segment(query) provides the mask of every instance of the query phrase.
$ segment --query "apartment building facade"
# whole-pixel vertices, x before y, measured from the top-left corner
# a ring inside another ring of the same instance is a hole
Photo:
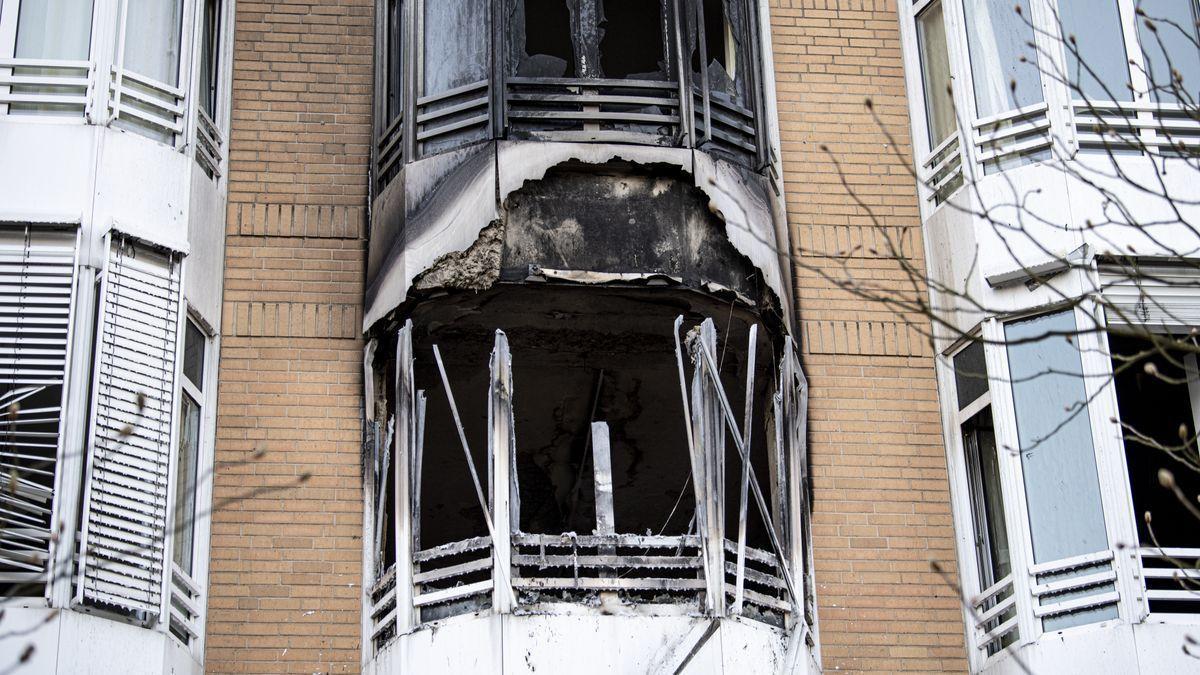
[[[1069,350],[1056,323],[1099,317],[1176,335],[1187,331],[1186,209],[1168,241],[1120,240],[1057,226],[1105,209],[1088,185],[1063,178],[1062,157],[1170,177],[1172,194],[1191,195],[1189,102],[1148,74],[1168,50],[1183,83],[1193,72],[1186,38],[1155,51],[1136,5],[1114,0],[1098,39],[1126,45],[1128,97],[1072,96],[1070,83],[1034,76],[1040,98],[1006,84],[1028,34],[1065,69],[1070,58],[1059,17],[1080,9],[1072,1],[1011,5],[983,0],[4,0],[0,2],[0,242],[5,278],[1,462],[10,480],[0,507],[1,661],[32,672],[1018,672],[1118,664],[1130,673],[1188,666],[1182,647],[1196,615],[1175,569],[1152,561],[1150,542],[1138,538],[1146,468],[1109,420],[1136,416],[1103,332],[1085,332]],[[1045,195],[1031,207],[1043,229],[997,229],[988,209],[1017,189]],[[1073,415],[1063,434],[1036,412],[1069,407],[1072,372],[1109,372],[1114,387],[1081,377],[1087,416]],[[1117,262],[1132,255],[1174,280],[1152,297]],[[1156,395],[1189,413],[1188,377]],[[1185,530],[1157,558],[1195,559]],[[1148,9],[1173,17],[1183,30],[1194,0]],[[1038,466],[1030,440],[1044,436],[1056,459]],[[1113,155],[1110,126],[1135,135]]]

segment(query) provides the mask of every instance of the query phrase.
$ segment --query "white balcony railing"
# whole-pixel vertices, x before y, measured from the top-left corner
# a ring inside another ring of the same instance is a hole
[[[197,126],[195,156],[197,161],[204,170],[215,179],[219,179],[223,172],[224,140],[218,126],[209,116],[203,107],[197,106],[196,115]]]
[[[188,645],[201,636],[199,623],[203,609],[203,603],[200,589],[196,582],[176,564],[172,563],[170,610],[169,628],[172,634]]]
[[[23,112],[46,112],[81,115],[85,115],[89,112],[95,80],[93,64],[89,61],[48,59],[8,58],[0,60],[0,108],[6,107],[8,113]]]
[[[963,183],[962,155],[960,134],[956,132],[943,141],[926,156],[921,165],[922,172],[921,179],[929,190],[928,200],[937,205],[947,200]]]
[[[184,130],[185,94],[182,89],[137,74],[127,69],[113,67],[111,73],[109,106],[110,120],[122,120],[142,129],[170,144],[178,144],[177,140]]]
[[[1015,641],[1018,636],[1018,618],[1016,613],[1013,575],[1009,574],[972,599],[974,615],[975,646],[986,654],[993,654]]]
[[[1147,547],[1140,550],[1141,574],[1151,613],[1178,614],[1200,614],[1200,548],[1157,548]]]

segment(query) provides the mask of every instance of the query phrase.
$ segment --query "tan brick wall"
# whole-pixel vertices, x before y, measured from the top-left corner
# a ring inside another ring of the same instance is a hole
[[[370,125],[372,0],[305,0],[250,2],[237,3],[225,285],[220,370],[207,648],[208,673],[270,673],[357,672],[360,660],[361,480],[360,476],[361,346],[360,332]]]
[[[921,265],[922,249],[916,188],[906,166],[911,153],[896,0],[770,0],[788,212],[797,248],[797,295],[805,364],[810,383],[810,436],[814,486],[814,549],[823,659],[826,672],[965,671],[961,611],[953,592],[928,565],[936,559],[954,569],[955,554],[944,451],[942,443],[928,322],[855,298],[836,284],[850,278],[882,288],[904,289],[909,279],[896,262],[880,252],[892,241]],[[869,97],[880,120],[877,124],[864,103]],[[899,147],[891,146],[883,129],[891,133]]]

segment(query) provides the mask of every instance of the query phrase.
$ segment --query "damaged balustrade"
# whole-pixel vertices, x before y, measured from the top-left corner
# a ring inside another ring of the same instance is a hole
[[[379,0],[377,33],[376,124],[373,165],[376,183],[381,191],[406,163],[488,139],[598,142],[702,148],[756,169],[766,164],[757,0],[439,0]]]
[[[662,393],[675,389],[678,400],[654,399],[659,411],[629,413],[619,367],[602,368],[595,384],[573,393],[554,377],[564,366],[533,363],[519,374],[543,385],[520,394],[531,407],[518,406],[513,357],[505,331],[493,331],[490,368],[472,367],[463,344],[432,341],[432,333],[408,322],[392,336],[377,336],[368,347],[368,431],[364,448],[372,526],[367,528],[373,582],[368,587],[371,636],[377,649],[395,636],[447,617],[480,612],[608,611],[619,605],[638,605],[655,614],[739,615],[793,630],[811,643],[812,597],[804,433],[806,387],[791,339],[784,336],[778,364],[758,363],[758,324],[746,325],[747,347],[719,343],[713,320],[704,320],[682,339],[683,316],[675,322],[675,338],[647,351],[659,363],[650,374]],[[517,421],[535,427],[563,417],[561,407],[573,401],[586,412],[587,424],[573,433],[554,428],[565,448],[578,439],[583,450],[567,465],[538,466],[537,450],[518,438]],[[654,444],[660,456],[645,458],[634,436],[645,422],[682,435],[681,443]],[[646,514],[642,496],[628,486],[661,491],[675,502],[668,514]],[[720,369],[727,361],[744,371],[745,391],[727,384]],[[590,485],[570,487],[579,477],[590,474]],[[442,389],[435,397],[416,385]],[[639,472],[658,470],[643,483]],[[587,522],[583,533],[567,526]]]

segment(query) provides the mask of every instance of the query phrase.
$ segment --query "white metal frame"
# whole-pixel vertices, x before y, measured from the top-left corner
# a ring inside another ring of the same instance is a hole
[[[217,380],[217,335],[198,312],[188,306],[182,326],[193,325],[200,331],[204,341],[203,354],[204,370],[199,390],[182,372],[182,352],[186,339],[186,330],[179,335],[180,360],[178,380],[181,393],[190,397],[200,406],[200,426],[196,462],[195,500],[193,506],[192,541],[193,569],[190,575],[178,568],[172,556],[169,562],[171,599],[180,601],[192,614],[186,622],[175,607],[169,607],[170,615],[193,633],[187,646],[197,661],[203,661],[207,599],[208,559],[216,419],[215,408]],[[181,436],[176,432],[174,454],[178,457]],[[169,505],[173,514],[174,502]]]
[[[1135,11],[1136,0],[1117,0],[1121,16],[1123,44],[1129,61],[1130,81],[1135,93],[1133,102],[1085,101],[1071,93],[1069,86],[1041,73],[1042,103],[981,119],[976,110],[963,4],[974,0],[899,0],[898,4],[910,113],[910,126],[923,215],[926,219],[941,206],[927,182],[934,179],[942,186],[954,161],[953,139],[958,138],[959,169],[967,182],[984,175],[984,163],[1017,156],[1020,152],[1050,148],[1052,157],[1069,158],[1084,145],[1098,146],[1103,138],[1094,130],[1102,123],[1134,137],[1156,154],[1169,142],[1155,131],[1186,132],[1187,137],[1173,136],[1171,142],[1200,146],[1200,141],[1189,137],[1200,132],[1200,121],[1178,118],[1179,106],[1154,102],[1148,94],[1149,85],[1144,72],[1144,57],[1138,36]],[[955,85],[953,94],[959,132],[937,147],[929,147],[919,44],[915,19],[937,1],[942,3],[950,68]],[[1058,19],[1058,0],[1029,0],[1031,18],[1038,32],[1036,38],[1038,57],[1045,60],[1038,70],[1067,75],[1067,59]],[[1008,145],[1015,136],[1036,133],[1036,137]],[[988,149],[994,142],[1003,144],[1000,149]]]
[[[167,506],[164,522],[163,561],[163,573],[160,581],[160,605],[158,615],[145,627],[164,633],[168,632],[171,607],[173,554],[171,533],[173,526],[174,482],[169,480],[165,497]],[[83,484],[83,513],[87,513],[91,489],[86,482],[94,451],[94,440],[96,427],[97,397],[93,396],[87,406],[87,450],[81,467]],[[181,306],[176,321],[176,336],[174,370],[175,384],[182,380],[182,329],[186,320],[186,312]],[[175,433],[178,428],[178,405],[173,402],[170,414],[170,428],[172,436],[166,476],[173,477],[177,469],[177,442]],[[88,535],[81,522],[73,524],[75,528],[83,530],[79,548],[79,562],[69,580],[76,581],[86,568]],[[67,594],[71,599],[71,606],[81,606],[83,602],[84,584],[75,582],[74,594]],[[99,273],[100,282],[96,302],[105,299],[108,276],[106,262],[105,269]],[[100,369],[94,367],[94,360],[90,360],[92,392],[99,391]],[[121,233],[111,230],[103,236],[103,249],[106,253],[110,250],[114,236]],[[179,282],[182,288],[186,275],[185,262],[181,254],[180,259]],[[133,238],[145,245],[162,248],[156,245]],[[129,620],[119,615],[111,615],[118,620]],[[98,338],[93,354],[98,352]],[[94,329],[101,328],[98,321]]]
[[[1011,449],[1019,447],[1004,327],[1007,322],[1062,311],[1061,307],[1046,307],[1030,312],[985,320],[978,329],[984,345],[989,381],[988,393],[959,412],[952,360],[955,348],[938,358],[937,371],[943,403],[943,419],[960,576],[966,599],[962,614],[967,625],[970,664],[975,673],[1009,653],[1039,641],[1043,634],[1068,634],[1091,631],[1119,622],[1137,623],[1147,619],[1148,606],[1141,580],[1136,524],[1120,426],[1111,421],[1118,418],[1115,389],[1111,384],[1111,364],[1104,330],[1083,330],[1075,337],[1081,354],[1085,394],[1089,399],[1087,412],[1093,442],[1100,493],[1109,549],[1059,562],[1034,563],[1021,457]],[[974,629],[973,603],[979,590],[979,577],[975,562],[971,497],[959,425],[990,403],[992,410],[1012,567],[1012,580],[1020,640],[990,656],[985,653]],[[1039,619],[1046,611],[1038,603],[1038,595],[1048,592],[1054,584],[1038,584],[1036,575],[1066,565],[1087,567],[1101,565],[1111,560],[1111,572],[1100,570],[1087,576],[1113,582],[1113,589],[1103,596],[1116,600],[1117,618],[1064,629],[1045,631]],[[1104,327],[1103,311],[1097,302],[1086,300],[1073,309],[1077,327]],[[1200,407],[1200,385],[1194,391],[1193,404]]]
[[[231,95],[234,0],[222,0],[218,22],[220,26],[218,72],[214,74],[218,84],[217,119],[209,119],[194,102],[197,97],[200,41],[198,35],[203,3],[192,0],[182,0],[179,83],[174,86],[157,82],[123,68],[124,26],[128,0],[94,0],[89,59],[82,61],[14,59],[20,0],[0,0],[0,121],[34,124],[88,124],[111,125],[116,119],[129,118],[170,133],[170,145],[181,152],[189,151],[201,161],[212,160],[214,178],[221,183],[226,172]],[[80,114],[8,115],[9,102],[48,103],[66,103],[80,106]],[[10,87],[17,84],[68,84],[79,88],[80,92],[69,94],[13,94]],[[74,73],[49,76],[12,73],[19,66],[69,68]],[[123,98],[131,97],[158,108],[160,114],[150,114],[121,103]],[[216,147],[216,153],[206,153],[197,147],[203,137]]]
[[[200,104],[200,78],[203,19],[204,0],[193,0],[192,12],[194,29],[190,47],[192,68],[190,78],[189,97],[192,105],[187,106],[187,142],[196,161],[203,167],[211,169],[213,179],[223,186],[227,178],[229,124],[230,120],[233,49],[233,22],[236,0],[219,0],[218,31],[218,70],[213,75],[217,84],[217,99],[213,119],[207,115]],[[208,147],[202,147],[207,142]]]

